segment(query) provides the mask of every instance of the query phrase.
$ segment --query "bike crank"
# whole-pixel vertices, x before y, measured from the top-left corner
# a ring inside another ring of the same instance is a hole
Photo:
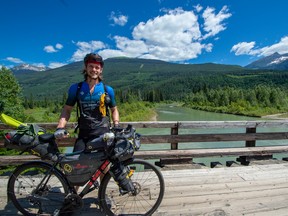
[[[68,194],[65,198],[62,208],[60,210],[60,214],[63,213],[73,212],[77,210],[82,209],[82,208],[84,205],[82,198],[79,195],[75,194]]]

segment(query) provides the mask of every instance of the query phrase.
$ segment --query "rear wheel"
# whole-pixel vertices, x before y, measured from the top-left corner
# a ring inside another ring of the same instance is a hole
[[[126,163],[128,170],[131,169],[134,174],[130,177],[136,190],[135,194],[129,193],[122,195],[120,194],[118,185],[114,180],[108,172],[101,182],[99,192],[100,202],[103,209],[107,215],[152,215],[156,211],[160,204],[163,198],[165,189],[163,176],[158,168],[152,164],[148,162],[143,160],[135,159],[134,161]]]
[[[61,208],[65,197],[68,193],[68,187],[65,180],[59,171],[55,169],[51,169],[52,167],[51,165],[43,162],[34,162],[21,165],[13,172],[9,180],[7,189],[8,193],[8,199],[12,201],[16,208],[24,215],[32,216],[35,215],[53,215],[54,212]],[[51,174],[47,176],[47,174]]]

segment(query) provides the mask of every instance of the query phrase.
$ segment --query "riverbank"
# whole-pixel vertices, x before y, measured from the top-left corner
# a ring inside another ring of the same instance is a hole
[[[195,110],[193,107],[186,106],[182,104],[170,104],[172,105],[167,105],[171,107],[187,108],[193,110],[202,112],[213,113],[221,115],[221,114],[228,115],[238,116],[243,118],[247,117],[248,118],[255,118],[259,119],[260,118],[264,119],[279,120],[287,120],[288,118],[288,112],[282,113],[271,114],[265,115],[254,115],[250,113],[251,114],[245,115],[244,113],[242,114],[238,114],[226,112],[218,112],[220,111],[216,109],[212,110],[201,109],[200,110],[198,106]],[[158,120],[158,116],[154,116],[151,120],[157,121]],[[162,105],[158,106],[159,107]],[[157,111],[156,112],[157,114]]]
[[[287,120],[288,118],[288,113],[280,113],[276,114],[263,116],[261,118],[269,119],[282,120]]]
[[[158,115],[156,111],[155,110],[152,116],[151,116],[149,120],[152,121],[157,121],[157,117]]]

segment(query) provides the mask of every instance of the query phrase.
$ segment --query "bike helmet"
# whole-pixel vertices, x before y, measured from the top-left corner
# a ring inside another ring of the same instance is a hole
[[[87,54],[84,58],[84,63],[86,67],[88,63],[100,63],[100,64],[103,69],[104,63],[104,62],[102,58],[99,54],[91,53]]]

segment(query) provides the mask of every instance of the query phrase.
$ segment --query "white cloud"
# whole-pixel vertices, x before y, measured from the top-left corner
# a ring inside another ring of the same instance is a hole
[[[141,40],[131,40],[125,37],[115,36],[114,38],[116,42],[117,46],[118,49],[125,51],[128,55],[129,56],[137,56],[143,53],[144,52],[148,52],[148,50],[146,44]]]
[[[218,14],[215,14],[215,9],[210,7],[207,7],[204,11],[202,16],[204,20],[204,30],[208,33],[202,37],[205,39],[209,37],[214,36],[220,32],[226,29],[225,25],[222,22],[233,15],[230,13],[228,13],[228,7],[226,6],[224,6]]]
[[[128,57],[130,56],[128,55],[122,51],[121,50],[109,49],[106,49],[102,50],[98,52],[102,57],[104,59],[115,57],[119,57],[123,56]]]
[[[45,64],[41,63],[33,63],[32,65],[39,67],[46,67]]]
[[[59,50],[63,48],[63,45],[58,43],[55,45],[55,49],[54,46],[50,45],[45,46],[43,49],[45,52],[50,53],[58,52]]]
[[[199,4],[195,6],[194,7],[198,13],[204,8]]]
[[[185,11],[180,8],[176,8],[175,10],[171,10],[166,14],[147,21],[146,23],[142,22],[140,23],[134,28],[132,33],[134,40],[141,40],[145,42],[147,48],[143,52],[143,56],[152,56],[159,59],[170,61],[180,61],[197,57],[197,55],[201,53],[201,50],[205,44],[200,44],[199,39],[201,38],[201,34],[199,24],[196,16],[193,11]]]
[[[53,46],[51,45],[47,45],[49,46],[45,46],[43,50],[48,53],[50,53],[57,52]]]
[[[122,26],[126,25],[126,24],[128,21],[128,16],[125,16],[121,14],[117,15],[116,16],[115,12],[111,12],[110,18],[109,19],[113,21],[113,25],[118,25]]]
[[[47,66],[52,69],[64,66],[65,64],[66,66],[66,64],[58,62],[52,62]]]
[[[188,44],[200,38],[201,34],[197,20],[197,16],[191,11],[184,11],[180,8],[173,10],[163,16],[148,20],[146,23],[142,22],[137,25],[133,30],[132,34],[135,40],[144,40],[148,44],[152,44],[160,46],[171,46],[173,43],[173,46],[178,46],[178,44],[184,44],[182,43]]]
[[[11,62],[19,64],[24,63],[21,59],[12,57],[7,57],[6,60]]]
[[[278,54],[283,54],[288,53],[288,36],[284,36],[286,37],[281,38],[280,42],[274,44],[270,46],[266,46],[261,48],[255,48],[255,46],[256,42],[241,42],[233,46],[230,51],[233,52],[235,52],[235,55],[242,55],[261,56],[268,56],[276,52],[280,53]]]
[[[99,41],[91,41],[89,42],[77,42],[76,45],[78,47],[76,51],[74,53],[71,59],[71,61],[82,61],[86,54],[96,52],[101,49],[106,48],[105,44],[103,42]]]
[[[63,47],[63,45],[58,43],[54,46],[58,49],[62,49]]]
[[[204,12],[201,5],[195,6],[196,12],[192,11],[186,11],[179,7],[172,10],[165,10],[165,12],[162,16],[158,16],[145,22],[141,22],[132,29],[132,38],[129,38],[118,35],[111,37],[115,42],[117,49],[113,49],[110,47],[106,47],[101,41],[93,41],[98,44],[93,46],[92,42],[77,42],[78,49],[73,55],[71,61],[77,61],[82,60],[85,55],[90,52],[98,52],[104,59],[110,57],[121,56],[147,58],[158,59],[168,61],[186,61],[197,57],[204,51],[211,52],[213,47],[212,43],[205,42],[206,38],[214,36],[227,28],[221,23],[232,15],[228,13],[228,9],[225,5],[217,15],[214,8],[207,8]],[[201,26],[198,20],[198,13],[203,12],[205,23],[203,32],[208,32],[204,37],[201,33]],[[111,17],[117,17],[112,12]]]
[[[245,55],[243,54],[249,55],[253,55],[256,53],[253,51],[254,45],[255,47],[255,43],[254,41],[252,42],[242,42],[237,44],[232,47],[231,52],[235,52],[235,55]]]
[[[276,52],[280,53],[278,54],[283,54],[288,53],[288,36],[284,36],[286,37],[281,38],[280,42],[274,44],[270,46],[268,46],[261,48],[261,55],[263,56],[267,56],[272,54]]]

